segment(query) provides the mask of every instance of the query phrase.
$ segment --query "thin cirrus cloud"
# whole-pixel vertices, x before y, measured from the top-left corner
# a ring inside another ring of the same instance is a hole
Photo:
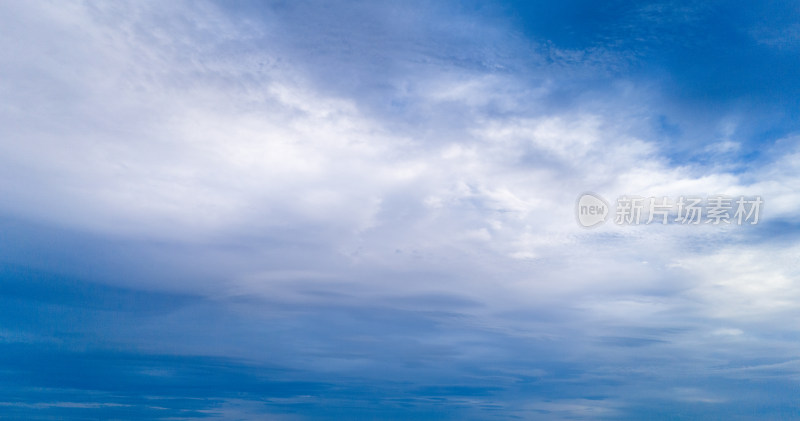
[[[617,4],[607,10],[575,1],[571,7],[498,3],[355,3],[39,3],[3,4],[0,76],[0,158],[3,368],[14,375],[0,383],[0,408],[12,416],[140,418],[205,417],[480,419],[658,419],[678,414],[723,417],[752,412],[755,419],[786,415],[797,373],[796,329],[783,322],[796,316],[797,272],[792,217],[798,209],[796,127],[790,107],[795,84],[780,73],[793,63],[793,23],[781,21],[774,31],[736,11],[715,18],[719,5]],[[762,195],[766,209],[755,227],[612,226],[580,230],[573,216],[576,195],[591,190],[609,199],[626,194],[676,197],[685,194]],[[737,59],[766,59],[710,82],[711,63],[683,62],[706,51],[715,41],[719,65],[731,66]],[[763,120],[747,113],[764,105],[776,114]],[[779,11],[755,5],[754,15],[775,19]],[[733,30],[734,42],[718,43]]]

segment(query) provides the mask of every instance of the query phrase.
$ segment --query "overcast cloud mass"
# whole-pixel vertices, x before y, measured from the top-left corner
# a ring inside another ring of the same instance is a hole
[[[800,419],[800,6],[797,2],[471,1],[297,1],[34,1],[0,1],[0,419],[557,420]],[[591,191],[613,202],[618,196],[760,196],[765,201],[757,225],[670,224],[578,226],[575,199]]]

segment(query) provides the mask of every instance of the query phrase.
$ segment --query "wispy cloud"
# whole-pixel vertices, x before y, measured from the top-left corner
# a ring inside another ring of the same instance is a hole
[[[787,102],[797,86],[779,73],[763,90],[757,79],[792,64],[772,36],[741,14],[717,18],[718,5],[679,9],[667,3],[619,4],[608,10],[574,4],[584,15],[556,6],[524,6],[513,2],[476,5],[379,2],[100,4],[35,2],[3,5],[0,15],[0,195],[0,264],[2,268],[2,367],[20,379],[3,382],[0,397],[15,417],[43,410],[43,417],[252,417],[259,414],[296,419],[343,417],[488,419],[654,419],[676,413],[725,416],[743,408],[762,408],[765,417],[785,412],[792,395],[782,386],[796,379],[796,329],[785,321],[796,317],[797,273],[794,215],[799,211],[797,123]],[[766,203],[758,226],[604,226],[588,231],[575,224],[575,197],[587,190],[604,196],[760,195]],[[718,64],[730,67],[739,44],[745,57],[765,57],[753,78],[733,71],[712,84],[713,58],[685,64],[727,35],[736,22],[748,23],[734,33],[748,38],[719,45]],[[741,376],[753,376],[756,392],[741,400]],[[748,112],[766,104],[774,118]],[[774,9],[755,7],[758,16],[775,16]],[[764,100],[770,88],[787,92]],[[708,21],[715,30],[702,37]]]

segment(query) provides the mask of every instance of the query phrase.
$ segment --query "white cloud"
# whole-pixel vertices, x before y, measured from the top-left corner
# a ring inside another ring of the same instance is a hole
[[[550,110],[543,104],[556,87],[551,74],[530,85],[508,73],[482,74],[470,66],[425,62],[392,83],[408,88],[397,94],[408,119],[403,125],[367,108],[372,102],[320,88],[303,70],[304,62],[280,50],[286,46],[262,44],[277,29],[236,20],[207,5],[188,11],[169,5],[80,6],[5,4],[25,25],[0,17],[8,35],[1,39],[0,88],[6,98],[0,116],[6,135],[0,143],[0,206],[3,211],[69,228],[125,238],[208,245],[207,260],[181,265],[231,268],[224,281],[204,290],[187,282],[180,289],[225,291],[223,296],[283,294],[283,299],[309,299],[293,287],[303,282],[329,289],[345,286],[352,299],[435,292],[463,295],[487,306],[473,311],[496,332],[528,338],[538,326],[527,320],[510,320],[498,314],[511,310],[560,307],[585,316],[557,322],[569,327],[590,320],[603,325],[609,337],[628,327],[666,328],[676,324],[721,337],[751,330],[736,322],[772,319],[796,312],[795,249],[782,250],[756,245],[720,246],[739,237],[717,227],[616,227],[611,223],[590,232],[577,226],[573,215],[576,196],[590,189],[609,199],[625,194],[669,196],[718,193],[764,195],[768,210],[763,219],[792,216],[800,207],[796,151],[778,158],[773,170],[736,174],[696,166],[673,166],[658,145],[640,134],[643,111],[628,102],[648,100],[626,92],[598,103]],[[540,404],[563,413],[608,414],[614,409],[588,402]],[[233,258],[215,248],[215,241],[253,248]],[[692,334],[676,339],[678,349],[690,349],[699,339]],[[715,145],[722,153],[736,149],[729,141]],[[226,42],[241,48],[228,51]]]

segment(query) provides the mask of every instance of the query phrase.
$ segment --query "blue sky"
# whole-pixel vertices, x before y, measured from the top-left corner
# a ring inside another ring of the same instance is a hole
[[[0,3],[0,357],[0,419],[214,419],[559,420],[800,419],[799,282],[800,140],[800,5],[790,2],[607,2],[421,1],[51,2]],[[757,225],[603,225],[590,230],[576,224],[575,201],[588,190],[612,201],[619,196],[761,196],[765,203]]]

